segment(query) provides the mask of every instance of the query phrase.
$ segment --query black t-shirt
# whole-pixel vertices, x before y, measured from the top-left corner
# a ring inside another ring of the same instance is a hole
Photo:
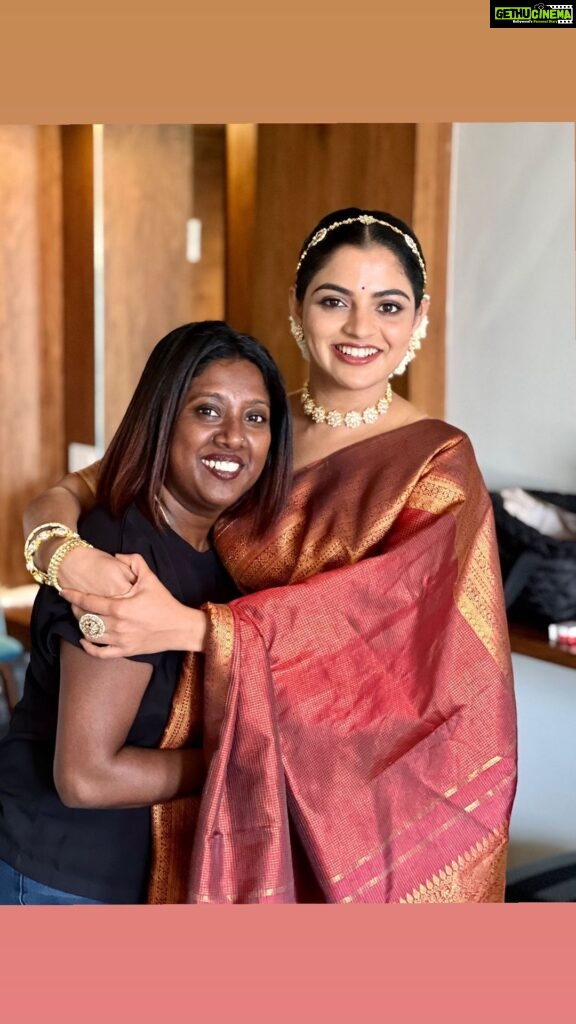
[[[145,901],[150,849],[150,808],[100,810],[67,808],[59,798],[52,779],[59,692],[59,651],[61,638],[78,646],[81,634],[70,608],[53,587],[42,586],[34,605],[31,622],[31,656],[22,699],[16,707],[7,736],[0,743],[0,858],[36,881],[68,892],[109,903],[139,903]],[[107,552],[139,553],[175,597],[188,606],[200,607],[205,601],[228,602],[239,594],[214,551],[198,552],[170,529],[159,531],[134,507],[129,508],[120,522],[98,507],[86,517],[80,532],[88,541]],[[153,665],[153,673],[125,743],[149,748],[158,747],[168,717],[183,657],[178,651],[136,657]],[[115,662],[109,661],[111,673]]]

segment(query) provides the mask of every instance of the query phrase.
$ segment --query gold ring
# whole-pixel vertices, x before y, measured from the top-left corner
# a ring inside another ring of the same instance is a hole
[[[79,627],[85,638],[91,641],[99,639],[105,634],[105,624],[102,618],[96,614],[89,613],[82,615],[79,621]]]

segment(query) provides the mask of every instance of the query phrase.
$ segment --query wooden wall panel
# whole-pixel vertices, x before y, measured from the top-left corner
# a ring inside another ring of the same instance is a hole
[[[254,302],[259,286],[254,278],[255,258],[255,225],[257,194],[262,188],[258,158],[258,126],[251,124],[231,124],[226,127],[226,318],[233,327],[243,332],[254,333]]]
[[[195,320],[214,319],[225,319],[225,309],[226,198],[226,127],[222,125],[202,125],[193,127],[193,203],[194,217],[201,221],[201,261],[194,265],[193,285],[193,315]]]
[[[415,154],[415,126],[410,124],[295,124],[258,126],[256,207],[253,248],[243,253],[252,299],[251,329],[270,349],[282,368],[289,388],[301,387],[306,371],[288,328],[288,288],[293,283],[299,248],[304,238],[323,215],[337,207],[356,206],[388,210],[410,222],[412,213]],[[230,281],[230,310],[234,310],[235,294],[240,286],[239,279]]]
[[[428,291],[431,296],[428,333],[420,351],[410,367],[408,378],[409,398],[430,415],[442,418],[444,414],[446,364],[445,349],[447,273],[451,152],[451,124],[421,124],[417,126],[413,225],[422,245],[427,261]]]
[[[105,362],[105,437],[109,441],[124,412],[147,357],[156,342],[172,328],[194,319],[193,284],[196,266],[186,260],[186,221],[193,213],[193,128],[185,125],[104,126],[103,137]]]
[[[95,444],[94,427],[94,251],[93,168],[93,127],[89,125],[68,125],[61,128],[62,158],[64,292],[64,340],[66,441],[91,445]]]
[[[0,447],[0,584],[13,585],[31,582],[23,566],[21,513],[25,503],[36,493],[59,477],[65,468],[63,389],[61,205],[61,167],[58,129],[50,126],[1,126],[0,131]]]

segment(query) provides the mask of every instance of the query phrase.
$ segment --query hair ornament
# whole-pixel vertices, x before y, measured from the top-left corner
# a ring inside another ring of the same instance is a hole
[[[426,267],[423,258],[415,241],[411,236],[394,225],[368,214],[363,214],[334,222],[326,227],[320,228],[314,235],[302,253],[296,268],[297,274],[309,251],[323,240],[329,232],[339,227],[355,223],[360,223],[364,225],[378,224],[387,228],[402,237],[405,243],[415,256],[419,264],[423,276],[424,288],[427,281]]]

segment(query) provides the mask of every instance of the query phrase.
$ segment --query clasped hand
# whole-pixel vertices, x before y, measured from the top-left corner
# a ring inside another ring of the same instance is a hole
[[[164,651],[186,649],[181,645],[182,635],[178,630],[179,616],[184,608],[161,583],[140,555],[117,555],[116,559],[129,569],[134,579],[128,590],[118,596],[103,596],[65,587],[61,592],[63,597],[70,602],[75,616],[80,619],[83,614],[90,613],[100,616],[105,626],[104,635],[95,643],[85,639],[79,640],[83,649],[92,656],[103,659]],[[128,577],[124,575],[124,586]]]

